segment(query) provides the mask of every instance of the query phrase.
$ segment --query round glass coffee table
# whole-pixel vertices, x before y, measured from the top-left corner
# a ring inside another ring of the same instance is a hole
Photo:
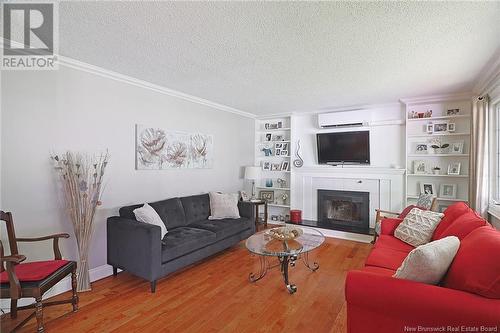
[[[305,266],[314,272],[319,268],[319,264],[314,262],[310,265],[308,256],[309,252],[319,247],[324,242],[325,238],[322,233],[314,229],[291,226],[289,228],[297,229],[301,229],[303,233],[292,240],[284,241],[275,239],[269,235],[269,229],[257,233],[249,237],[246,241],[246,246],[249,251],[259,256],[260,268],[258,274],[250,273],[249,278],[250,282],[255,282],[264,277],[269,269],[279,266],[288,292],[292,294],[297,291],[297,286],[289,282],[288,270],[289,266],[294,267],[297,260],[301,258]],[[269,265],[267,257],[276,257],[279,262],[273,265]]]

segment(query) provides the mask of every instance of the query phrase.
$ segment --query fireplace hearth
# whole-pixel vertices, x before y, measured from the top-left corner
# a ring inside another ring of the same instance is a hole
[[[317,201],[318,212],[317,217],[318,221],[318,225],[326,226],[330,229],[365,234],[370,234],[369,223],[369,192],[348,191],[328,190],[318,189],[318,203]]]

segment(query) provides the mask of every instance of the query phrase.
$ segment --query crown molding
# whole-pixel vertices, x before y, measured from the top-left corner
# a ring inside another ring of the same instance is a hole
[[[257,115],[205,99],[164,87],[150,82],[142,80],[97,66],[68,57],[62,56],[59,54],[55,55],[58,65],[82,71],[138,87],[173,97],[175,97],[222,111],[227,112],[254,119]],[[15,41],[11,41],[11,44],[17,47],[25,47],[25,45]],[[3,42],[0,45],[0,49],[4,49],[4,44],[8,39],[2,38]]]
[[[473,96],[473,92],[463,92],[461,93],[434,95],[423,96],[407,98],[400,99],[400,102],[406,105],[420,104],[429,103],[448,101],[471,100]]]
[[[478,95],[482,95],[490,93],[496,87],[500,85],[500,47],[495,53],[493,57],[487,63],[479,74],[473,89],[474,94]]]
[[[157,92],[166,95],[186,100],[198,104],[210,107],[218,110],[235,114],[253,119],[257,116],[251,113],[198,97],[168,88],[142,80],[126,75],[99,67],[67,57],[62,56],[58,56],[58,63],[63,66],[79,70],[111,79],[128,84],[140,87],[148,90]]]

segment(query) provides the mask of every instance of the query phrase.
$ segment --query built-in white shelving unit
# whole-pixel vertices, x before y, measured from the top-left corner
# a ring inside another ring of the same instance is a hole
[[[463,96],[409,100],[403,100],[406,106],[406,192],[407,204],[414,203],[422,191],[432,191],[437,196],[438,204],[438,210],[443,210],[446,206],[458,201],[468,201],[469,183],[471,102],[470,96]],[[443,148],[433,148],[432,145]],[[433,170],[439,168],[438,172]]]
[[[255,125],[255,165],[261,166],[261,179],[256,182],[257,197],[262,198],[266,194],[272,193],[272,199],[268,201],[268,207],[269,211],[268,220],[283,221],[289,218],[291,194],[291,158],[292,154],[291,121],[291,116],[285,117],[280,117],[256,120]]]

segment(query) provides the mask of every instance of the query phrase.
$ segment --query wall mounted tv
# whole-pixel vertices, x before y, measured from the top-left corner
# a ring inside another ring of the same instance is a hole
[[[318,160],[319,164],[329,164],[333,165],[346,164],[370,164],[370,152],[369,131],[353,131],[349,132],[319,133],[317,135],[317,144]]]

